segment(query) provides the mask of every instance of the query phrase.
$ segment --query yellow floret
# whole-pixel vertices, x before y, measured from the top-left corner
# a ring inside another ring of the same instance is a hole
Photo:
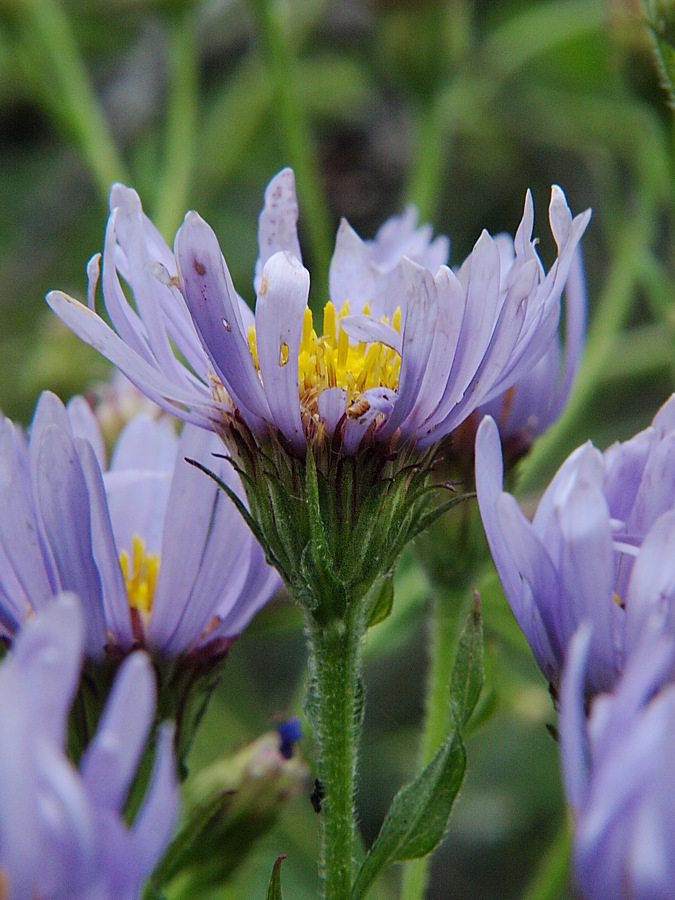
[[[136,609],[147,619],[150,615],[152,609],[160,562],[160,555],[147,553],[145,542],[139,535],[134,534],[132,538],[132,546],[131,557],[127,550],[121,550],[120,555],[120,564],[125,582],[128,598],[129,606]]]

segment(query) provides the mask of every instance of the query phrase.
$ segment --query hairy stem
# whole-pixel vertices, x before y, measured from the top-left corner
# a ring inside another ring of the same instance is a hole
[[[308,717],[313,725],[318,757],[318,783],[315,797],[316,809],[320,805],[321,840],[319,864],[321,888],[320,897],[341,900],[350,896],[353,871],[355,824],[355,785],[358,737],[362,715],[361,660],[361,640],[365,629],[361,604],[353,603],[348,606],[345,616],[320,626],[308,613],[307,625],[310,653],[310,683],[307,704]]]

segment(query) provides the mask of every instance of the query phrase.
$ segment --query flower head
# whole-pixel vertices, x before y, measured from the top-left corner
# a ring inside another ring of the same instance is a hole
[[[121,814],[153,721],[155,704],[155,678],[148,657],[140,652],[130,655],[119,671],[96,735],[85,751],[78,772],[64,755],[67,715],[78,682],[84,642],[84,619],[75,597],[64,595],[36,614],[26,624],[0,668],[0,715],[3,725],[0,742],[0,876],[3,898],[72,898],[76,900],[133,900],[167,847],[180,808],[172,746],[173,729],[167,725],[160,728],[151,782],[133,824],[128,828]]]
[[[507,389],[544,356],[556,336],[562,293],[576,247],[591,215],[588,211],[572,219],[561,188],[553,187],[549,216],[559,255],[547,275],[532,240],[533,206],[529,192],[508,263],[499,243],[484,232],[456,274],[444,264],[448,242],[438,238],[431,243],[428,228],[415,230],[414,212],[385,224],[373,242],[363,242],[344,221],[339,230],[330,273],[330,296],[321,322],[314,322],[308,307],[309,275],[302,263],[296,227],[298,215],[293,172],[285,168],[268,185],[259,225],[259,253],[255,281],[257,297],[255,317],[237,294],[213,230],[195,213],[190,211],[177,235],[173,255],[143,213],[136,193],[118,184],[113,188],[103,257],[103,295],[113,330],[93,313],[99,258],[89,264],[89,309],[58,291],[47,295],[51,307],[81,337],[98,348],[153,400],[189,421],[217,430],[227,439],[234,418],[242,421],[260,443],[279,435],[293,453],[303,457],[308,444],[328,442],[348,457],[370,442],[390,449],[408,443],[421,451],[438,443],[478,407]],[[132,289],[137,308],[130,305],[121,286],[120,275]]]
[[[589,619],[594,625],[585,686],[588,694],[610,689],[623,667],[627,654],[638,644],[649,622],[656,618],[661,629],[675,635],[675,566],[671,550],[675,541],[675,395],[657,413],[651,426],[624,444],[617,443],[602,454],[589,443],[575,450],[561,467],[542,497],[532,523],[524,516],[514,498],[503,492],[499,435],[494,421],[486,417],[478,431],[476,447],[476,480],[479,506],[490,547],[506,596],[545,676],[556,686],[568,643],[580,624]]]
[[[675,651],[673,637],[648,633],[628,660],[625,671],[611,693],[595,696],[587,720],[584,693],[592,630],[587,623],[571,641],[561,687],[559,728],[561,753],[566,792],[573,814],[575,828],[573,850],[574,877],[579,896],[595,900],[650,900],[657,897],[672,897],[675,883],[675,780],[673,776],[672,750],[675,739],[675,683],[663,684],[672,674]]]
[[[185,456],[211,464],[234,491],[240,490],[236,476],[226,461],[210,458],[220,445],[215,436],[188,425],[178,440],[169,420],[154,421],[142,415],[131,420],[118,439],[108,467],[98,424],[82,397],[74,399],[66,409],[54,395],[45,392],[37,405],[28,442],[22,431],[7,419],[0,420],[0,623],[5,633],[11,637],[29,614],[47,604],[59,590],[74,590],[85,602],[88,656],[99,660],[111,646],[126,652],[136,645],[148,646],[160,657],[171,658],[196,648],[223,646],[240,632],[276,589],[280,582],[230,500],[208,479],[185,462]]]

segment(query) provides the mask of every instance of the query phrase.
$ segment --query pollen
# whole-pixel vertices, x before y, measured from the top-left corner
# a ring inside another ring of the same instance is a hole
[[[132,545],[131,554],[126,550],[121,551],[119,557],[128,597],[129,606],[136,609],[147,620],[151,614],[160,563],[160,555],[146,552],[145,540],[135,533],[132,538]]]
[[[311,310],[305,309],[299,350],[298,367],[299,397],[303,416],[316,417],[318,397],[325,389],[339,387],[347,392],[347,416],[357,418],[371,408],[362,394],[369,389],[379,387],[397,389],[401,362],[398,352],[379,342],[366,342],[351,343],[340,321],[349,314],[349,305],[346,301],[338,312],[332,302],[327,302],[323,312],[322,333],[317,335]],[[248,344],[255,366],[259,368],[255,327],[252,323],[248,329]],[[401,314],[398,308],[392,318],[382,317],[381,321],[400,332]],[[282,342],[279,349],[279,365],[284,366],[288,360],[288,346]],[[369,309],[366,304],[363,311],[367,316]]]

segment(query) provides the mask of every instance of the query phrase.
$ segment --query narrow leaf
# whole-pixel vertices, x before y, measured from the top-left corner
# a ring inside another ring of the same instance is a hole
[[[474,592],[474,608],[467,618],[459,639],[450,685],[450,706],[457,728],[461,730],[467,723],[476,705],[484,682],[482,621],[479,594]]]
[[[360,900],[389,865],[395,862],[419,858],[432,852],[444,835],[452,808],[463,779],[466,765],[466,756],[459,732],[455,731],[439,749],[431,763],[411,782],[399,791],[392,803],[378,835],[360,870],[352,892],[352,900]]]
[[[281,864],[286,857],[282,855],[277,858],[274,864],[267,893],[267,900],[283,900],[281,888],[281,873],[280,875]]]

